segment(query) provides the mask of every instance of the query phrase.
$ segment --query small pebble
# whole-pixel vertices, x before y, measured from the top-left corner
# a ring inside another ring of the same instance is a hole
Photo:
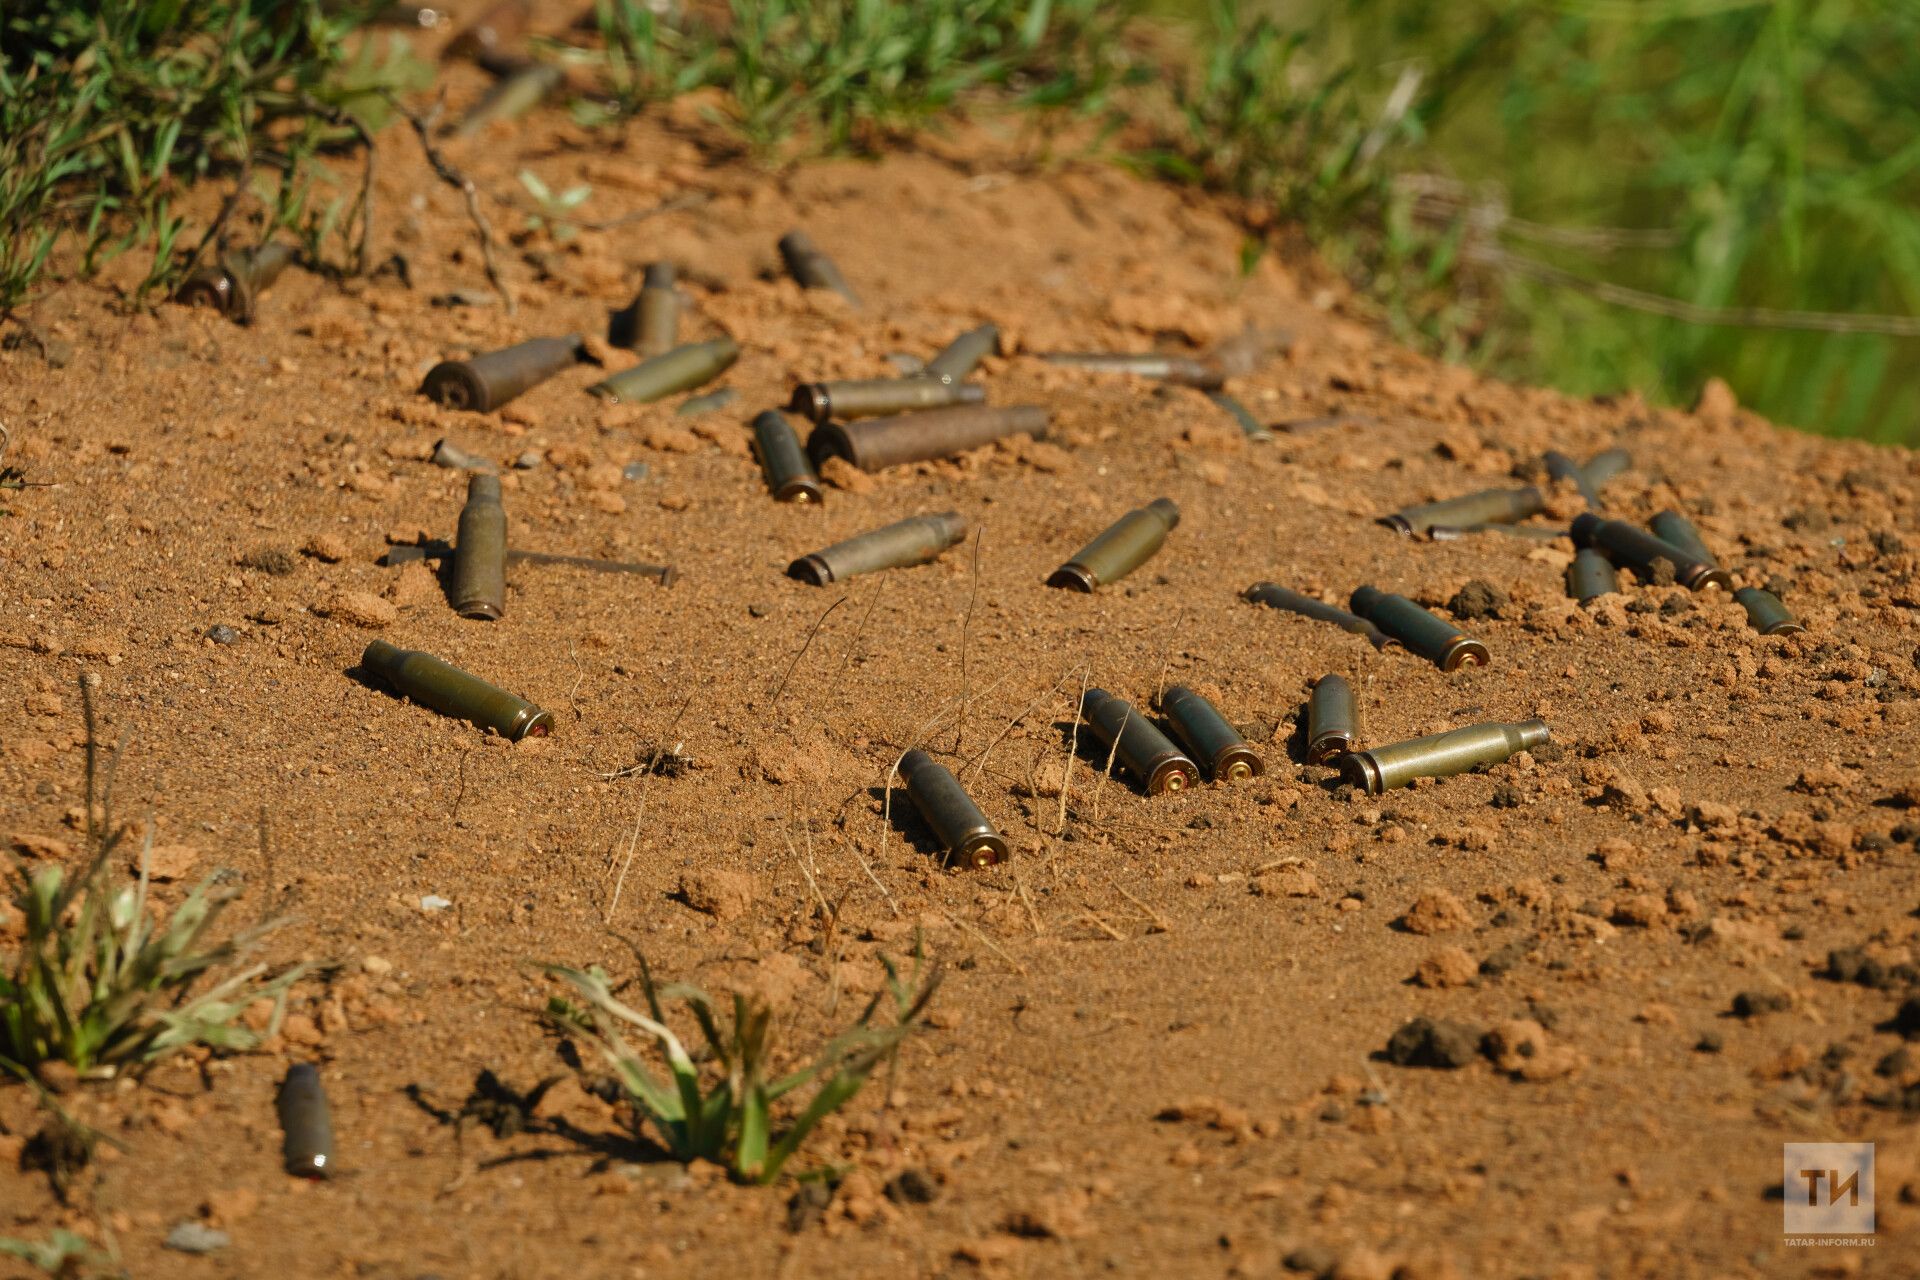
[[[238,641],[239,635],[235,630],[224,624],[215,624],[208,629],[205,636],[216,644],[225,645],[231,645]]]
[[[451,901],[439,895],[431,894],[423,896],[420,900],[420,909],[426,912],[435,912],[447,909],[453,905]]]
[[[528,450],[515,459],[513,466],[520,470],[530,470],[538,467],[542,460],[542,454],[537,450]]]
[[[207,1254],[226,1247],[231,1243],[230,1237],[225,1233],[195,1221],[182,1221],[169,1232],[164,1242],[166,1248],[185,1253],[198,1255]]]
[[[621,473],[623,479],[630,482],[644,479],[649,473],[650,468],[644,461],[634,461],[626,464]]]

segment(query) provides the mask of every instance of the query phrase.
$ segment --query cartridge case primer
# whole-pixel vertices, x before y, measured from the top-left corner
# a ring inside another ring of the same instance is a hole
[[[1343,779],[1373,795],[1412,783],[1416,778],[1453,776],[1481,765],[1503,762],[1519,752],[1541,745],[1550,738],[1548,725],[1536,719],[1515,723],[1490,723],[1468,726],[1425,737],[1351,753],[1343,757],[1340,764]]]
[[[1311,764],[1324,764],[1351,751],[1357,741],[1357,705],[1351,686],[1345,678],[1331,673],[1316,681],[1309,698],[1307,710],[1307,761]]]
[[[858,574],[927,563],[964,538],[967,528],[965,520],[956,512],[911,517],[797,559],[789,567],[788,576],[820,586],[844,580]]]
[[[372,640],[363,653],[360,666],[397,692],[432,710],[488,728],[511,741],[550,734],[553,722],[551,714],[522,699],[436,657],[419,651],[405,650],[381,640]]]
[[[454,554],[452,601],[461,617],[494,621],[504,614],[507,553],[507,522],[498,475],[476,473],[469,478],[468,498],[460,514]]]
[[[862,471],[879,471],[886,467],[953,456],[1015,434],[1026,433],[1042,439],[1046,434],[1049,423],[1045,409],[1029,405],[994,407],[968,405],[906,413],[848,423],[831,422],[816,428],[808,442],[809,452],[819,466],[829,457],[840,456]]]
[[[1009,854],[1007,842],[963,789],[953,773],[920,749],[909,750],[899,761],[899,773],[916,808],[945,848],[948,862],[982,869],[1005,860]]]
[[[1367,618],[1412,651],[1428,658],[1444,671],[1454,671],[1464,664],[1486,665],[1491,657],[1485,644],[1403,596],[1385,592],[1370,586],[1362,586],[1353,593],[1350,604],[1355,613]]]
[[[1205,762],[1209,776],[1216,781],[1228,782],[1241,781],[1264,773],[1264,762],[1239,733],[1206,698],[1184,685],[1176,685],[1167,689],[1161,699],[1161,707],[1179,740],[1197,760]]]
[[[1168,535],[1179,523],[1180,513],[1176,504],[1169,498],[1158,498],[1144,507],[1127,513],[1052,573],[1047,582],[1051,586],[1090,592],[1130,574],[1159,550]]]
[[[1088,688],[1082,700],[1082,716],[1091,730],[1150,795],[1178,792],[1198,785],[1198,767],[1132,705],[1102,689]]]
[[[444,361],[430,369],[423,382],[421,392],[444,407],[485,413],[499,408],[526,391],[581,360],[584,342],[577,334],[565,337],[538,338],[464,360]]]

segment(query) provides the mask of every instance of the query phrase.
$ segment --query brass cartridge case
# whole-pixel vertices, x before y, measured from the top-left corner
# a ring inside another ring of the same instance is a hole
[[[1678,548],[1694,559],[1709,565],[1717,565],[1717,560],[1701,538],[1697,530],[1687,518],[1674,510],[1663,510],[1652,517],[1648,526],[1653,535]]]
[[[276,1113],[283,1130],[283,1164],[287,1173],[297,1176],[318,1179],[329,1177],[334,1170],[333,1161],[334,1138],[328,1104],[315,1065],[297,1062],[289,1067],[276,1097]]]
[[[923,371],[925,375],[949,384],[958,383],[973,373],[983,358],[997,350],[1000,332],[996,324],[988,323],[962,333],[926,364]]]
[[[1599,511],[1602,505],[1595,487],[1591,481],[1582,465],[1566,454],[1557,450],[1550,450],[1544,456],[1543,460],[1550,478],[1556,481],[1566,479],[1573,483],[1590,510]]]
[[[582,359],[582,340],[577,334],[562,338],[538,338],[464,360],[440,362],[429,371],[422,384],[421,392],[444,407],[479,412],[491,412]]]
[[[920,749],[909,750],[899,761],[899,773],[918,812],[945,847],[948,862],[978,868],[993,866],[1009,857],[1008,844],[964,790],[952,772]]]
[[[691,397],[675,408],[676,415],[685,416],[693,416],[719,410],[733,403],[738,397],[738,391],[730,387],[722,387],[714,391]]]
[[[1357,705],[1351,686],[1344,677],[1330,674],[1317,680],[1309,697],[1307,712],[1307,759],[1309,764],[1324,764],[1353,750],[1357,737]]]
[[[1631,465],[1631,454],[1624,448],[1614,447],[1598,453],[1583,465],[1582,470],[1588,485],[1597,491],[1609,481]]]
[[[470,476],[468,496],[459,517],[454,554],[452,602],[461,617],[494,621],[504,614],[507,553],[507,522],[498,475],[477,474]]]
[[[1572,533],[1576,545],[1593,547],[1605,553],[1615,564],[1630,567],[1642,581],[1653,581],[1655,562],[1665,559],[1672,565],[1675,581],[1694,591],[1713,586],[1730,589],[1731,579],[1727,572],[1709,560],[1702,560],[1656,535],[1620,520],[1603,518],[1587,512],[1573,520]]]
[[[1481,524],[1511,524],[1545,510],[1545,497],[1537,487],[1528,486],[1515,489],[1489,489],[1401,509],[1381,518],[1381,523],[1407,536],[1424,534],[1436,526],[1457,528]]]
[[[613,316],[609,328],[609,341],[612,345],[629,348],[646,358],[663,354],[675,347],[680,301],[676,286],[676,270],[671,263],[655,263],[646,266],[641,289],[629,306]]]
[[[821,500],[821,490],[812,466],[785,414],[769,409],[757,415],[752,424],[755,449],[772,494],[778,501],[816,503]]]
[[[807,444],[817,466],[833,455],[844,458],[862,471],[877,471],[891,466],[952,456],[1020,432],[1043,438],[1048,426],[1047,411],[1037,406],[1009,406],[959,405],[845,423],[831,422],[816,428]]]
[[[1168,535],[1179,523],[1180,513],[1176,504],[1168,498],[1158,498],[1144,507],[1127,513],[1078,552],[1047,579],[1048,585],[1089,592],[1120,579],[1136,569],[1159,550]]]
[[[1364,637],[1378,652],[1401,643],[1385,633],[1370,620],[1268,581],[1251,585],[1243,595],[1248,601],[1336,625],[1349,632]]]
[[[1247,439],[1254,442],[1268,442],[1274,439],[1272,431],[1262,423],[1239,401],[1223,391],[1216,390],[1206,392],[1209,399],[1228,414],[1239,425]]]
[[[294,258],[294,249],[286,243],[270,242],[251,250],[226,254],[218,264],[200,269],[178,287],[176,300],[188,305],[213,307],[238,323],[248,323],[254,316],[258,296],[267,290]]]
[[[1185,686],[1176,684],[1166,690],[1159,703],[1176,736],[1194,758],[1206,762],[1208,775],[1216,781],[1242,781],[1264,773],[1264,762],[1239,733],[1206,698]]]
[[[1583,547],[1577,551],[1574,560],[1567,570],[1568,594],[1583,604],[1598,597],[1618,592],[1618,574],[1614,565],[1599,551],[1591,547]]]
[[[703,342],[683,345],[663,354],[646,359],[589,387],[589,393],[613,403],[648,403],[680,391],[700,386],[719,376],[738,359],[740,348],[733,338],[720,338]]]
[[[1100,741],[1106,745],[1128,772],[1138,780],[1149,795],[1183,791],[1198,784],[1198,767],[1132,705],[1100,688],[1086,689],[1081,708],[1083,719]]]
[[[1205,390],[1216,390],[1225,384],[1225,374],[1218,366],[1192,357],[1149,353],[1049,353],[1040,357],[1047,362],[1099,373],[1129,374]]]
[[[444,136],[454,139],[467,139],[497,120],[512,120],[526,113],[559,88],[565,76],[562,68],[554,64],[534,62],[520,67],[503,76],[466,114],[443,131]]]
[[[361,666],[397,692],[432,710],[485,727],[512,741],[551,733],[552,714],[428,653],[401,649],[385,641],[373,640],[362,654]]]
[[[1734,597],[1745,609],[1751,627],[1763,635],[1780,635],[1801,633],[1806,630],[1774,593],[1758,588],[1747,587],[1734,591]]]
[[[790,275],[806,289],[829,289],[839,294],[856,309],[862,305],[860,298],[852,289],[833,260],[820,250],[805,231],[795,229],[780,239],[778,248]]]
[[[913,411],[984,403],[985,390],[976,384],[940,381],[937,377],[920,377],[832,381],[800,385],[795,391],[788,409],[819,425],[835,418],[843,420],[909,413]]]
[[[1407,598],[1363,585],[1353,593],[1349,603],[1354,612],[1369,619],[1412,651],[1428,658],[1444,671],[1454,671],[1464,664],[1487,665],[1490,655],[1485,645]]]
[[[966,537],[967,522],[956,512],[911,517],[797,559],[788,567],[789,576],[819,586],[868,572],[927,563]]]
[[[1500,763],[1519,752],[1544,744],[1550,736],[1548,726],[1539,719],[1513,723],[1488,723],[1468,726],[1416,739],[1351,753],[1341,759],[1342,779],[1373,795],[1408,784],[1421,777],[1444,777],[1460,774],[1480,765]]]

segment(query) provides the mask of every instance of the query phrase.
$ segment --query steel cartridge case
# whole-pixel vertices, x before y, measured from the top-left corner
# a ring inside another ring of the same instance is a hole
[[[1431,525],[1425,532],[1428,539],[1435,542],[1457,541],[1482,533],[1495,533],[1528,541],[1547,542],[1570,536],[1565,529],[1512,524],[1483,522],[1464,526]]]
[[[819,586],[868,572],[927,563],[966,537],[967,522],[956,512],[911,517],[797,559],[787,568],[790,576]]]
[[[444,361],[430,369],[421,386],[421,392],[444,407],[479,412],[496,410],[524,392],[578,362],[582,355],[582,340],[578,335],[558,338],[538,338],[464,360]]]
[[[1252,584],[1243,595],[1248,601],[1332,624],[1364,638],[1377,650],[1398,647],[1400,642],[1384,632],[1370,620],[1270,582]]]
[[[1395,637],[1409,650],[1427,658],[1445,671],[1452,672],[1467,663],[1485,666],[1491,657],[1485,644],[1403,596],[1382,591],[1370,586],[1362,586],[1353,593],[1349,603],[1354,612],[1372,621],[1386,633]]]
[[[752,424],[754,447],[772,494],[779,502],[818,503],[821,499],[821,490],[812,466],[789,420],[779,410],[768,410],[757,415]]]
[[[454,554],[452,602],[460,616],[473,619],[496,620],[504,614],[507,553],[507,521],[502,499],[500,478],[491,474],[477,474],[470,476],[467,500],[459,516]]]
[[[1254,442],[1269,442],[1275,438],[1272,431],[1257,419],[1241,402],[1223,391],[1216,390],[1205,393],[1212,402],[1228,414],[1242,430],[1248,440]]]
[[[459,120],[444,130],[445,136],[455,139],[469,138],[497,120],[512,120],[526,113],[558,89],[564,79],[564,69],[551,63],[529,63],[507,73]]]
[[[1543,458],[1549,477],[1555,481],[1564,479],[1572,482],[1590,510],[1599,511],[1602,505],[1594,485],[1582,465],[1566,454],[1557,450],[1549,450]]]
[[[387,642],[374,639],[362,654],[361,666],[397,692],[440,713],[474,723],[512,741],[551,733],[552,715],[525,700],[425,652],[401,649]]]
[[[1545,497],[1537,487],[1528,486],[1515,489],[1489,489],[1401,509],[1381,518],[1380,523],[1408,536],[1427,533],[1436,526],[1458,528],[1482,524],[1512,524],[1545,510]]]
[[[1182,791],[1197,785],[1199,778],[1197,766],[1185,755],[1138,710],[1125,701],[1099,688],[1086,689],[1081,706],[1082,716],[1091,730],[1150,796]]]
[[[1404,786],[1421,777],[1444,777],[1463,773],[1477,766],[1503,762],[1519,752],[1544,744],[1550,736],[1548,726],[1539,719],[1513,723],[1488,723],[1468,726],[1420,738],[1350,753],[1339,762],[1343,780],[1372,794]]]
[[[925,365],[923,373],[944,383],[957,383],[969,376],[978,366],[982,359],[997,350],[1000,332],[996,324],[987,323],[960,334]]]
[[[716,411],[729,405],[737,399],[739,393],[731,387],[724,387],[701,395],[690,397],[675,408],[676,415],[685,416],[695,416],[706,413]]]
[[[1717,565],[1717,560],[1706,546],[1694,525],[1684,516],[1674,510],[1663,510],[1652,517],[1647,526],[1655,536],[1676,547],[1696,560],[1709,565]]]
[[[733,338],[720,338],[703,342],[683,345],[663,354],[646,359],[589,387],[589,393],[613,403],[648,403],[678,392],[698,387],[720,375],[738,359],[740,348]]]
[[[1734,599],[1745,608],[1750,626],[1760,634],[1768,636],[1803,633],[1806,628],[1795,618],[1778,597],[1771,592],[1760,588],[1746,587],[1734,591]]]
[[[1264,773],[1264,762],[1239,733],[1206,698],[1185,686],[1177,685],[1167,689],[1161,699],[1160,706],[1178,738],[1195,759],[1206,762],[1207,772],[1215,781],[1241,781]]]
[[[1316,681],[1309,698],[1307,710],[1307,761],[1311,764],[1324,764],[1353,750],[1357,739],[1357,705],[1351,686],[1343,676],[1329,674]]]
[[[676,287],[676,270],[671,263],[656,263],[646,266],[641,289],[630,306],[614,316],[610,325],[609,340],[612,345],[630,348],[645,358],[663,354],[675,347],[680,304],[680,299]]]
[[[805,231],[795,229],[781,238],[778,248],[790,275],[806,289],[829,289],[839,294],[856,309],[862,305],[859,297],[852,289],[833,260],[820,250]]]
[[[902,378],[846,380],[804,384],[796,388],[788,409],[819,425],[835,418],[843,420],[890,415],[958,405],[977,405],[984,402],[985,390],[976,384],[943,381],[935,377],[918,376]]]
[[[1044,438],[1049,423],[1045,409],[1029,405],[996,407],[964,405],[868,419],[851,423],[830,422],[816,428],[807,444],[817,466],[830,457],[841,457],[863,471],[877,471],[891,466],[948,457],[1021,432]]]
[[[1598,597],[1618,592],[1618,574],[1614,565],[1599,551],[1591,547],[1579,548],[1567,572],[1568,594],[1583,604]]]
[[[1144,507],[1127,513],[1052,573],[1047,585],[1091,592],[1132,572],[1158,551],[1168,535],[1179,523],[1180,513],[1176,504],[1168,498],[1158,498]]]
[[[1596,454],[1583,465],[1582,470],[1588,485],[1596,491],[1631,465],[1631,454],[1624,448],[1614,447]]]
[[[1631,568],[1642,581],[1654,581],[1656,563],[1664,559],[1673,567],[1674,581],[1694,591],[1713,586],[1730,589],[1731,581],[1729,574],[1710,560],[1703,560],[1651,533],[1621,520],[1607,519],[1586,512],[1573,520],[1572,533],[1576,545],[1597,548],[1616,564]]]
[[[334,1138],[328,1104],[315,1066],[309,1063],[298,1063],[289,1067],[276,1097],[276,1114],[283,1130],[283,1165],[288,1174],[309,1178],[327,1178],[333,1171]]]
[[[1225,384],[1225,373],[1214,364],[1187,356],[1146,353],[1049,353],[1040,357],[1047,362],[1099,373],[1127,374],[1191,387],[1202,390],[1216,390]]]
[[[251,250],[226,254],[218,264],[199,269],[178,287],[175,299],[188,305],[212,307],[241,324],[253,319],[258,296],[267,290],[295,257],[292,245],[270,242]]]
[[[981,869],[1004,861],[1010,853],[1006,841],[963,789],[953,773],[920,749],[909,750],[899,761],[899,773],[918,812],[945,848],[948,862]]]

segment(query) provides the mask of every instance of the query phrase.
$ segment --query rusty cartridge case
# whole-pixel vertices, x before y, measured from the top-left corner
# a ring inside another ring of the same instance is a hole
[[[1226,377],[1220,368],[1210,363],[1187,356],[1146,353],[1049,353],[1040,357],[1047,362],[1098,373],[1128,374],[1206,390],[1218,390],[1224,383]]]
[[[1573,483],[1590,510],[1599,511],[1602,505],[1595,487],[1581,464],[1568,455],[1558,450],[1550,450],[1544,455],[1543,460],[1550,478],[1556,481],[1564,479]]]
[[[852,289],[833,260],[820,250],[805,231],[795,229],[781,238],[777,247],[790,274],[803,288],[831,290],[841,295],[853,307],[858,308],[862,305],[859,297]]]
[[[1316,682],[1310,695],[1307,710],[1307,759],[1309,764],[1323,764],[1353,750],[1357,737],[1357,705],[1351,686],[1344,677],[1329,674]]]
[[[1776,595],[1765,589],[1746,587],[1734,591],[1734,598],[1745,608],[1750,626],[1762,635],[1781,635],[1802,633],[1807,629],[1797,620]]]
[[[401,649],[382,640],[373,640],[362,654],[361,666],[397,692],[436,711],[490,729],[511,741],[551,733],[552,715],[519,697],[427,653]]]
[[[758,414],[752,423],[754,446],[772,495],[780,502],[818,503],[822,495],[814,470],[786,415],[775,409]]]
[[[988,323],[962,333],[923,367],[923,373],[944,383],[953,384],[965,379],[976,369],[983,358],[997,350],[1000,332],[996,324]]]
[[[1574,560],[1567,570],[1568,594],[1583,604],[1598,597],[1618,592],[1618,575],[1615,566],[1599,551],[1591,547],[1583,547],[1577,551]]]
[[[495,121],[515,119],[537,105],[559,88],[565,76],[562,68],[554,64],[534,62],[517,68],[506,74],[461,118],[443,131],[445,136],[455,139],[469,138]]]
[[[582,359],[582,340],[577,334],[562,338],[538,338],[464,360],[440,362],[426,374],[421,392],[444,407],[481,412],[496,410],[523,393]]]
[[[985,398],[984,389],[974,384],[951,382],[923,376],[902,378],[830,381],[800,385],[795,391],[788,410],[806,417],[815,424],[826,424],[831,418],[846,419],[865,418],[952,406],[981,404]]]
[[[1709,565],[1717,565],[1717,560],[1701,538],[1697,530],[1687,518],[1674,510],[1664,510],[1651,517],[1648,527],[1655,536],[1678,548],[1694,559]]]
[[[1196,786],[1200,778],[1196,765],[1129,703],[1099,688],[1086,689],[1080,710],[1088,726],[1128,772],[1137,779],[1149,795],[1177,792]]]
[[[1363,637],[1378,651],[1399,646],[1399,641],[1385,633],[1370,620],[1270,582],[1252,584],[1243,595],[1248,601],[1336,625],[1349,632]]]
[[[963,789],[953,773],[920,749],[909,750],[899,761],[899,773],[918,812],[946,849],[948,862],[980,869],[1006,860],[1010,852],[1006,841]]]
[[[454,555],[452,602],[461,617],[494,621],[504,614],[507,553],[507,521],[502,499],[500,478],[496,475],[478,474],[470,476],[467,500],[459,516]]]
[[[441,55],[443,60],[501,55],[520,42],[528,26],[531,8],[530,0],[499,0],[483,10],[453,37]]]
[[[1264,773],[1264,762],[1239,733],[1206,698],[1185,686],[1177,685],[1167,689],[1161,699],[1160,705],[1176,736],[1195,758],[1206,762],[1208,775],[1216,781],[1241,781]]]
[[[1423,534],[1436,526],[1458,528],[1482,524],[1511,524],[1545,510],[1545,497],[1537,487],[1528,486],[1515,489],[1489,489],[1401,509],[1381,518],[1380,523],[1408,536]]]
[[[276,1114],[283,1130],[283,1161],[286,1172],[296,1176],[319,1179],[328,1177],[333,1171],[334,1138],[328,1104],[315,1065],[297,1062],[289,1067],[276,1097]]]
[[[891,466],[948,457],[1020,432],[1043,438],[1048,428],[1047,411],[1037,406],[1010,406],[959,405],[845,423],[831,422],[817,428],[808,441],[809,450],[817,466],[830,457],[841,457],[863,471],[876,471]]]
[[[1232,417],[1248,440],[1254,442],[1268,442],[1274,439],[1272,431],[1255,417],[1240,401],[1224,392],[1216,390],[1206,392],[1209,399]]]
[[[1631,465],[1631,454],[1624,448],[1614,447],[1598,453],[1583,465],[1582,471],[1589,486],[1596,491]]]
[[[1370,620],[1410,650],[1427,658],[1445,671],[1454,671],[1464,664],[1487,665],[1490,656],[1486,646],[1407,598],[1363,585],[1353,593],[1349,603],[1354,612]]]
[[[689,398],[674,409],[677,416],[694,416],[719,410],[733,403],[738,397],[738,391],[730,387],[723,387],[713,391]]]
[[[653,263],[645,268],[642,287],[631,304],[610,318],[608,341],[613,345],[634,350],[643,357],[658,356],[675,347],[680,304],[680,297],[676,288],[676,270],[671,263]]]
[[[175,299],[187,305],[212,307],[239,323],[247,323],[253,318],[258,296],[267,290],[294,258],[293,246],[270,241],[252,250],[226,254],[218,264],[200,269],[179,286]]]
[[[868,572],[927,563],[966,537],[967,522],[956,512],[911,517],[797,559],[788,567],[789,576],[820,586]]]
[[[1158,498],[1144,507],[1127,513],[1052,573],[1047,585],[1091,592],[1132,572],[1158,551],[1168,535],[1179,523],[1180,513],[1176,504],[1168,498]]]
[[[1374,794],[1409,784],[1419,777],[1445,777],[1462,773],[1480,765],[1501,763],[1519,752],[1544,744],[1550,736],[1548,726],[1539,719],[1513,723],[1488,723],[1469,726],[1421,738],[1350,753],[1340,763],[1343,780]]]
[[[648,403],[678,392],[700,386],[720,375],[737,360],[740,348],[732,338],[721,338],[703,342],[683,345],[663,354],[646,359],[589,387],[589,393],[613,403]]]
[[[1729,574],[1710,560],[1703,560],[1651,533],[1621,520],[1602,518],[1592,513],[1585,513],[1573,520],[1572,533],[1576,545],[1593,547],[1603,552],[1615,563],[1630,568],[1644,581],[1654,581],[1656,562],[1666,559],[1672,567],[1675,581],[1694,591],[1713,586],[1730,589],[1731,582]]]

